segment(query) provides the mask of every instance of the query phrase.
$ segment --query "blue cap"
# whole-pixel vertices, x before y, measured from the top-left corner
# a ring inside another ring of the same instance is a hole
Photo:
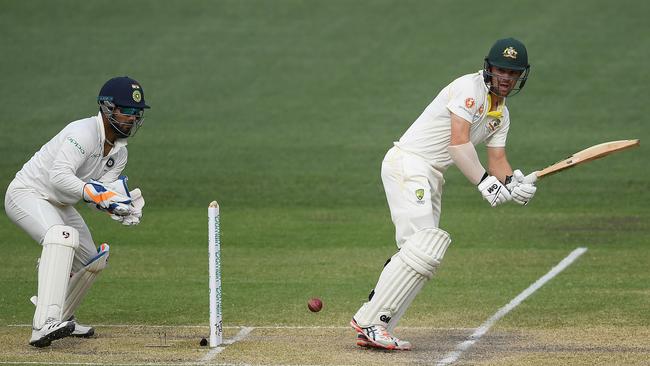
[[[144,93],[141,85],[137,81],[126,76],[111,78],[102,87],[97,98],[98,102],[108,101],[118,106],[144,109],[145,108],[150,108],[145,102]]]

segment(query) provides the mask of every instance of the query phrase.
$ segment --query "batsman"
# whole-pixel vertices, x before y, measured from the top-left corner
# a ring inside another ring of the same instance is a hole
[[[399,339],[393,335],[395,327],[425,283],[433,277],[451,241],[449,234],[438,227],[441,211],[441,197],[444,180],[443,176],[450,165],[456,165],[470,183],[476,186],[479,194],[493,207],[511,201],[525,206],[533,197],[537,187],[524,181],[524,175],[519,169],[513,172],[506,155],[506,138],[511,124],[506,99],[522,90],[527,80],[530,69],[526,48],[522,42],[513,38],[498,39],[489,51],[482,70],[459,77],[444,88],[439,93],[388,152],[382,162],[381,176],[396,233],[398,252],[386,262],[376,285],[365,302],[352,318],[351,325],[357,332],[357,345],[391,350],[409,350],[412,346],[410,342]],[[487,149],[487,169],[480,161],[475,146],[484,143]]]
[[[74,313],[99,273],[106,267],[109,254],[109,245],[101,244],[98,250],[86,223],[73,205],[82,200],[114,220],[128,226],[137,225],[141,219],[144,200],[139,189],[129,191],[126,177],[121,174],[127,163],[127,138],[132,137],[143,123],[144,109],[150,108],[145,102],[143,89],[138,82],[128,77],[116,77],[107,81],[100,90],[98,98],[99,111],[97,115],[71,122],[39,150],[18,172],[6,191],[5,208],[8,217],[42,246],[38,269],[38,295],[31,298],[36,308],[33,319],[32,333],[29,344],[36,347],[47,347],[54,340],[69,336],[89,337],[94,334],[94,328],[77,323]]]

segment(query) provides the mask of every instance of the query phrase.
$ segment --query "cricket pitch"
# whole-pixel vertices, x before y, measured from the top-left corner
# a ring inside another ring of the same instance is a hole
[[[472,333],[472,329],[414,328],[398,328],[396,333],[414,344],[413,351],[391,352],[356,347],[354,331],[345,327],[226,327],[224,331],[225,345],[215,349],[199,346],[200,339],[208,336],[208,326],[158,326],[131,325],[127,326],[96,326],[96,336],[89,338],[67,338],[53,342],[49,348],[38,349],[27,345],[30,329],[26,326],[0,326],[0,364],[95,364],[144,365],[153,364],[180,365],[219,365],[252,364],[289,365],[351,365],[374,364],[407,365],[434,365]],[[565,364],[582,365],[607,364],[647,365],[650,358],[650,345],[633,340],[650,339],[650,329],[640,328],[606,328],[539,330],[494,330],[485,335],[477,344],[462,355],[455,365],[538,365]]]

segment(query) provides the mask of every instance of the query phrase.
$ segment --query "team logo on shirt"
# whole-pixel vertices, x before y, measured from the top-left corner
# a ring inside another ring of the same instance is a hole
[[[465,106],[468,108],[472,108],[475,104],[475,100],[472,98],[467,98],[465,101]]]
[[[518,54],[516,50],[511,46],[510,46],[503,51],[503,56],[507,58],[517,59],[517,54]]]
[[[108,168],[113,167],[114,163],[114,159],[113,158],[109,158],[106,163],[106,166],[110,167]]]
[[[493,132],[500,127],[501,123],[501,120],[499,119],[495,119],[487,123],[486,127],[491,131]]]
[[[424,189],[416,189],[415,192],[416,197],[418,201],[422,201],[424,196]]]

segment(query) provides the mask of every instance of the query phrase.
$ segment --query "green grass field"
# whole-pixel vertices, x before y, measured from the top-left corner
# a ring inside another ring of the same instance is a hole
[[[126,74],[142,82],[149,106],[144,126],[130,142],[127,173],[132,187],[140,186],[147,202],[143,224],[130,229],[79,205],[97,241],[111,243],[112,259],[76,315],[82,322],[99,325],[96,339],[59,341],[47,352],[28,346],[29,328],[12,326],[32,323],[33,308],[27,299],[36,292],[35,262],[42,248],[0,214],[0,363],[89,363],[366,364],[431,364],[442,358],[494,313],[579,246],[589,251],[501,320],[457,363],[477,365],[600,364],[647,364],[650,352],[650,172],[647,168],[650,106],[648,99],[650,44],[650,3],[639,1],[502,1],[492,4],[469,1],[112,1],[0,1],[0,69],[3,75],[0,90],[0,194],[31,155],[70,121],[97,113],[96,94],[107,78]],[[454,240],[436,277],[421,293],[397,329],[417,347],[411,352],[394,354],[356,349],[353,330],[344,328],[377,279],[384,261],[395,252],[394,234],[379,175],[382,156],[442,88],[457,76],[479,70],[493,40],[511,35],[526,43],[533,71],[524,91],[508,101],[512,122],[508,140],[508,157],[513,166],[529,173],[591,145],[610,140],[641,138],[641,147],[544,179],[531,205],[490,208],[455,167],[447,172],[441,225]],[[233,337],[241,327],[255,327],[251,334],[206,362],[198,341],[208,333],[207,204],[215,198],[221,203],[224,313],[227,337]],[[169,333],[173,347],[155,349],[140,346],[155,341],[161,331]],[[305,305],[312,295],[322,297],[326,308],[315,315]],[[138,333],[111,326],[137,323]]]

